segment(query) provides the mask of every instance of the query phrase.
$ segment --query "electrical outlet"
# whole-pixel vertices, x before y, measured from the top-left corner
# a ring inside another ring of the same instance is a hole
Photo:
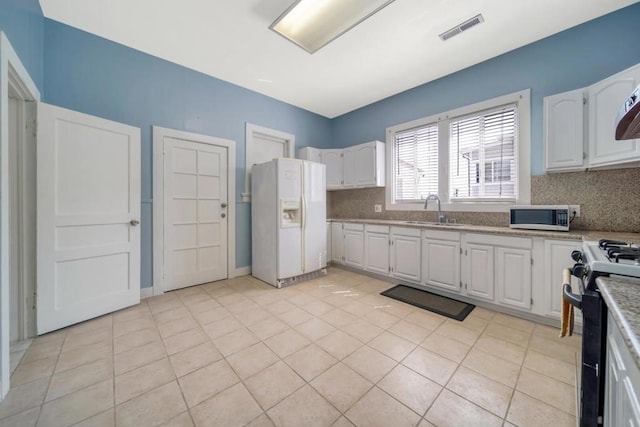
[[[382,211],[382,205],[380,204],[375,204],[374,207],[375,212],[377,213],[381,213]]]
[[[573,212],[575,212],[575,217],[577,218],[581,216],[580,213],[580,205],[569,205],[569,216],[571,217],[573,216]]]

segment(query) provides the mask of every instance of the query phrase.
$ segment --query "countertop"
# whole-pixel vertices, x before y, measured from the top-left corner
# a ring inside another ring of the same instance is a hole
[[[396,226],[422,228],[463,232],[471,232],[501,235],[508,235],[530,237],[539,237],[555,239],[582,240],[596,241],[603,238],[637,242],[640,242],[640,233],[625,233],[601,231],[596,231],[574,230],[568,232],[556,231],[531,230],[517,229],[506,227],[502,227],[475,225],[466,224],[448,225],[433,223],[412,223],[412,221],[367,219],[351,219],[335,218],[327,220],[332,222],[355,223],[359,223]]]
[[[610,313],[619,328],[628,348],[638,367],[640,370],[640,343],[637,338],[640,337],[640,279],[635,279],[619,276],[614,276],[610,277],[600,277],[595,280],[606,303]]]

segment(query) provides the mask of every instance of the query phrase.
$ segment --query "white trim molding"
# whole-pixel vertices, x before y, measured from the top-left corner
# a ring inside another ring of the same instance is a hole
[[[250,275],[251,273],[251,266],[246,266],[244,267],[236,268],[233,274],[234,275],[229,277],[229,278],[233,278],[243,276]]]
[[[250,174],[253,164],[270,161],[273,157],[268,151],[255,150],[256,140],[263,140],[277,144],[282,144],[282,157],[286,157],[295,158],[295,135],[246,122],[245,145],[245,191],[241,194],[243,202],[250,202],[251,178]]]
[[[228,175],[227,186],[228,197],[227,246],[227,278],[232,277],[236,270],[236,145],[235,141],[183,131],[153,126],[153,237],[153,294],[158,295],[164,293],[164,142],[165,138],[174,138],[222,147],[227,149],[227,171]]]
[[[0,400],[6,396],[10,385],[10,326],[9,269],[9,220],[8,216],[9,208],[9,178],[8,169],[9,125],[8,100],[9,82],[23,101],[40,101],[40,93],[4,32],[0,32]]]
[[[153,286],[149,287],[141,288],[140,291],[140,298],[141,300],[144,299],[154,296],[155,291]]]

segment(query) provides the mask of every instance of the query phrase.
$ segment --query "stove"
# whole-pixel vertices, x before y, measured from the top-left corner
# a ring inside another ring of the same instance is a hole
[[[608,275],[612,274],[617,275],[633,277],[640,277],[640,244],[606,239],[603,239],[597,242],[591,241],[584,241],[582,247],[583,261],[588,269],[588,276],[595,274],[595,276]],[[587,286],[590,289],[595,289],[590,282],[595,281],[595,277],[590,277]]]
[[[576,294],[568,283],[563,286],[564,299],[582,311],[583,322],[582,343],[582,358],[579,415],[581,427],[599,427],[603,424],[604,405],[607,316],[607,308],[596,283],[598,277],[614,275],[640,278],[640,243],[603,239],[599,241],[583,241],[582,251],[575,251],[570,255],[576,263],[571,269],[572,274],[579,279],[580,288]]]

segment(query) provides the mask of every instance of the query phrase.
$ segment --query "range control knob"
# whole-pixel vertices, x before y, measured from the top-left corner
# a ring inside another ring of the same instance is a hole
[[[574,261],[579,262],[581,262],[583,258],[583,256],[582,252],[578,250],[575,250],[571,252],[571,257]]]
[[[578,263],[573,266],[571,270],[573,276],[577,277],[578,278],[583,278],[585,275],[587,271],[584,264],[580,264]]]

